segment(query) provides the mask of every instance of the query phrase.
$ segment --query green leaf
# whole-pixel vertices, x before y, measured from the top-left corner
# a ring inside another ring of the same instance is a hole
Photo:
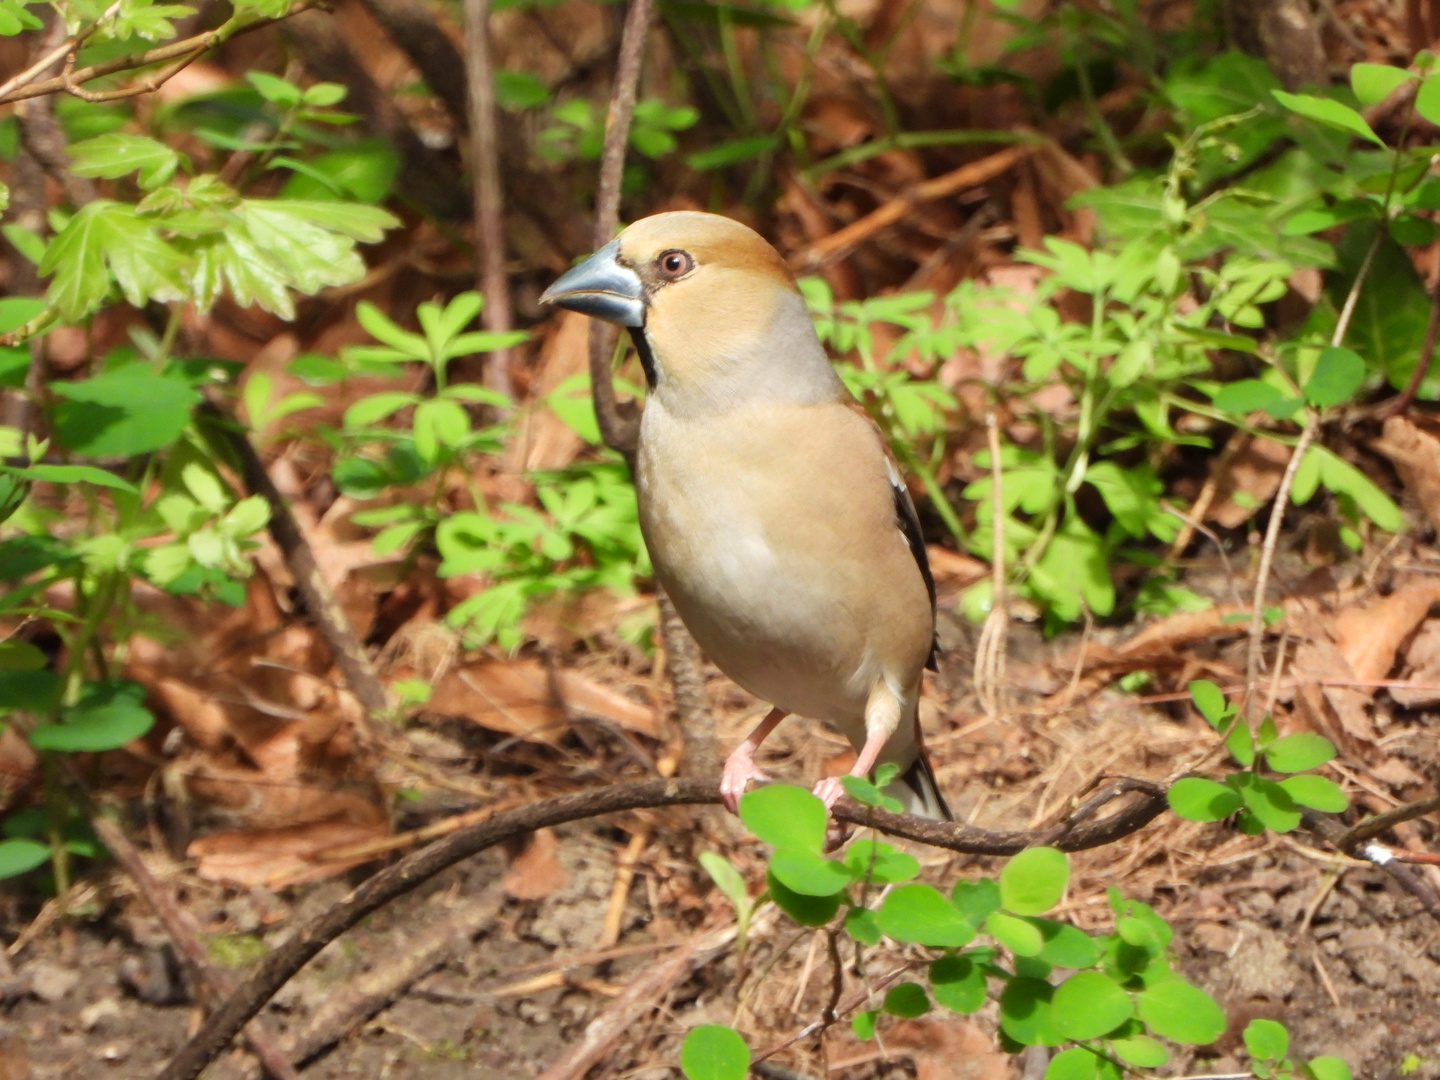
[[[1366,372],[1365,362],[1359,355],[1348,349],[1332,346],[1321,351],[1314,370],[1304,387],[1305,396],[1312,404],[1322,408],[1339,404],[1350,399],[1363,384]]]
[[[1415,77],[1406,69],[1389,65],[1362,62],[1352,65],[1350,73],[1351,86],[1361,106],[1366,107],[1380,102],[1401,85]]]
[[[924,1015],[931,1007],[930,1001],[923,987],[913,982],[903,982],[890,988],[884,999],[883,1010],[893,1015],[911,1019]]]
[[[739,801],[739,815],[742,821],[759,839],[777,848],[798,848],[818,854],[823,846],[828,818],[824,803],[810,792],[793,785],[771,784],[745,793]]]
[[[918,860],[908,854],[896,851],[892,846],[877,840],[863,838],[852,843],[845,855],[845,862],[851,873],[857,880],[868,876],[871,881],[884,884],[905,882],[918,875],[920,868]]]
[[[440,398],[424,401],[416,406],[413,425],[416,450],[424,461],[433,463],[439,460],[442,450],[453,452],[470,433],[469,419],[463,407],[454,401]]]
[[[1312,454],[1317,458],[1319,479],[1328,488],[1337,494],[1348,496],[1379,527],[1390,532],[1398,532],[1403,523],[1399,508],[1380,488],[1355,466],[1345,461],[1323,446],[1312,446],[1306,458],[1307,463]],[[1298,503],[1303,500],[1295,499],[1292,492],[1292,499]]]
[[[1025,850],[1013,857],[1002,870],[999,881],[1002,906],[1013,914],[1036,915],[1041,914],[1057,904],[1064,893],[1069,877],[1068,861],[1063,853],[1052,847],[1038,847]]]
[[[749,908],[749,897],[745,880],[739,871],[724,856],[712,851],[704,851],[699,854],[699,862],[717,886],[736,908],[738,912]]]
[[[877,785],[866,778],[852,775],[841,776],[841,785],[849,796],[862,804],[888,810],[897,813],[902,812],[904,808],[900,801],[883,793]]]
[[[866,945],[875,945],[880,942],[882,934],[874,911],[860,907],[852,907],[846,914],[844,921],[845,928],[852,938]]]
[[[346,410],[343,421],[344,426],[348,429],[356,429],[366,427],[393,414],[401,409],[420,403],[422,399],[417,394],[401,391],[386,391],[369,395],[357,401]]]
[[[894,940],[938,947],[960,947],[969,943],[975,935],[975,929],[945,897],[931,886],[919,882],[899,886],[887,894],[877,914],[879,928]]]
[[[1422,82],[1416,93],[1414,108],[1419,114],[1432,123],[1440,123],[1440,75],[1431,75]]]
[[[1308,95],[1294,94],[1279,90],[1271,90],[1272,95],[1282,106],[1300,115],[1327,125],[1341,129],[1383,147],[1384,143],[1359,113],[1337,101]]]
[[[71,752],[97,752],[115,749],[146,734],[154,724],[154,717],[142,703],[144,690],[138,685],[124,679],[86,684],[79,703],[62,710],[60,723],[40,725],[30,732],[30,742],[36,749]]]
[[[1281,390],[1269,383],[1258,379],[1244,379],[1224,385],[1213,399],[1214,406],[1224,412],[1242,416],[1268,408],[1286,398]]]
[[[1194,821],[1207,822],[1221,820],[1238,810],[1242,803],[1240,795],[1228,786],[1207,779],[1196,777],[1187,777],[1176,781],[1167,792],[1167,800],[1173,812],[1183,818]]]
[[[0,839],[0,879],[14,877],[28,872],[42,865],[50,859],[51,851],[47,846],[31,839]]]
[[[1101,1059],[1097,1054],[1083,1047],[1073,1047],[1059,1053],[1051,1059],[1045,1071],[1043,1080],[1099,1080]]]
[[[688,1080],[744,1080],[749,1069],[749,1052],[742,1037],[730,1027],[717,1024],[705,1024],[692,1028],[687,1034],[680,1052],[680,1066]]]
[[[855,1013],[851,1022],[852,1030],[859,1039],[868,1041],[874,1037],[876,1021],[879,1014],[877,1010],[866,1010]]]
[[[1169,1054],[1164,1045],[1154,1039],[1141,1034],[1110,1039],[1110,1045],[1116,1056],[1126,1063],[1144,1068],[1153,1068],[1162,1065],[1168,1060]]]
[[[1296,804],[1329,813],[1340,813],[1349,807],[1349,800],[1338,785],[1324,777],[1313,775],[1299,775],[1280,780],[1279,785]]]
[[[704,149],[685,156],[685,165],[693,171],[708,171],[740,164],[754,159],[780,148],[780,139],[778,135],[770,134],[743,137],[714,144]]]
[[[1352,1080],[1352,1074],[1347,1064],[1338,1057],[1327,1055],[1311,1059],[1304,1071],[1314,1080]]]
[[[265,100],[283,107],[292,107],[300,105],[304,96],[301,88],[288,80],[257,70],[246,72],[246,78]]]
[[[1034,917],[1028,917],[1024,920],[1040,931],[1044,944],[1037,958],[1055,966],[1073,968],[1086,968],[1097,962],[1101,952],[1101,946],[1095,939],[1076,927],[1062,922]]]
[[[928,973],[932,992],[936,1001],[943,1007],[959,1013],[969,1014],[978,1010],[986,1001],[986,980],[984,971],[980,965],[967,956],[945,956],[931,962]]]
[[[1336,757],[1336,749],[1329,740],[1313,732],[1300,732],[1277,739],[1264,753],[1270,768],[1278,772],[1295,773],[1314,768]]]
[[[1098,1038],[1113,1031],[1133,1015],[1134,1005],[1129,995],[1112,979],[1103,973],[1092,971],[1081,971],[1071,976],[1056,989],[1051,1006],[1055,1025],[1067,1037],[1077,1040]]]
[[[1195,680],[1188,684],[1188,689],[1197,708],[1215,730],[1220,731],[1230,716],[1231,710],[1226,698],[1218,686],[1209,680]]]
[[[1251,1021],[1242,1033],[1248,1053],[1254,1058],[1263,1061],[1278,1061],[1284,1058],[1288,1051],[1288,1033],[1284,1025],[1269,1019],[1258,1018]]]
[[[1175,975],[1145,988],[1135,997],[1139,1017],[1154,1033],[1178,1043],[1189,1045],[1204,1045],[1212,1042],[1222,1034],[1225,1028],[1225,1018],[1221,1009],[1209,995]]]
[[[45,310],[47,304],[37,297],[17,296],[0,298],[0,333],[9,333],[25,325]]]
[[[112,275],[131,305],[140,308],[151,300],[172,301],[186,298],[182,280],[183,258],[178,250],[160,237],[153,221],[140,216],[133,207],[98,198],[78,211],[49,243],[37,269],[43,275],[54,275],[45,297],[67,322],[77,322],[107,298]]]
[[[1231,782],[1240,792],[1246,809],[1267,828],[1279,833],[1291,831],[1299,824],[1301,816],[1292,798],[1278,783],[1246,773],[1231,777]]]
[[[0,670],[0,710],[23,710],[39,716],[47,713],[55,706],[61,690],[60,678],[57,673],[47,670]]]
[[[981,878],[974,882],[958,881],[952,890],[951,901],[961,912],[972,926],[981,926],[990,914],[999,908],[1001,903],[1000,889],[995,880],[990,878]]]
[[[812,896],[793,892],[771,872],[767,874],[767,884],[772,898],[778,907],[798,923],[805,926],[825,926],[839,910],[841,897],[838,893],[827,896]]]
[[[1020,977],[1010,980],[1001,994],[999,1002],[1001,1031],[1017,1042],[1026,1045],[1056,1046],[1066,1039],[1054,1022],[1051,1004],[1055,989],[1043,979]]]
[[[165,144],[147,137],[118,133],[110,133],[72,144],[67,150],[73,159],[72,171],[78,175],[90,177],[115,178],[139,171],[138,185],[148,191],[169,180],[178,167],[180,155]]]
[[[989,916],[984,925],[985,930],[1003,946],[1019,957],[1036,957],[1044,950],[1044,938],[1040,930],[1027,920],[998,910]]]
[[[795,847],[779,847],[772,854],[769,868],[771,873],[792,891],[808,896],[831,896],[844,890],[852,881],[851,871],[843,863],[823,858],[811,850]]]
[[[74,465],[39,464],[27,467],[11,467],[3,469],[6,473],[32,480],[63,484],[88,483],[133,494],[139,493],[132,484],[105,470],[92,466]]]
[[[60,398],[54,405],[55,434],[66,447],[78,453],[98,457],[131,457],[165,447],[176,440],[189,422],[192,408],[199,402],[200,394],[185,382],[151,373],[144,365],[135,364],[103,373],[82,382],[52,382],[49,389]]]

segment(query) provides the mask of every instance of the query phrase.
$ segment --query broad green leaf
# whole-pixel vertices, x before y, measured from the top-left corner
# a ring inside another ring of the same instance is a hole
[[[134,364],[102,373],[82,382],[51,382],[50,389],[60,399],[55,403],[53,417],[57,438],[70,450],[93,457],[131,457],[167,446],[178,438],[190,421],[191,411],[201,398],[197,391],[183,381],[151,373],[145,365]]]
[[[1043,1080],[1101,1080],[1100,1066],[1102,1059],[1095,1053],[1085,1047],[1073,1047],[1059,1053],[1051,1059],[1045,1071]]]
[[[1197,708],[1215,730],[1221,731],[1231,712],[1225,696],[1216,684],[1208,680],[1193,680],[1187,687]]]
[[[849,885],[852,879],[850,870],[843,863],[823,858],[808,848],[778,847],[772,854],[769,867],[771,873],[792,891],[803,895],[826,897],[839,893]]]
[[[154,717],[143,705],[128,697],[116,694],[112,699],[69,707],[64,711],[61,723],[39,725],[30,732],[29,741],[36,749],[71,752],[99,752],[118,748],[146,734],[154,724]]]
[[[989,878],[981,878],[974,882],[958,881],[952,890],[951,901],[961,912],[970,924],[977,927],[983,924],[986,918],[1001,906],[1001,897],[1000,890],[996,880]]]
[[[1101,952],[1100,943],[1082,930],[1066,923],[1035,917],[1027,917],[1025,921],[1039,930],[1044,943],[1037,958],[1056,966],[1072,968],[1086,968],[1097,962]]]
[[[1193,821],[1208,822],[1220,820],[1230,815],[1240,808],[1242,801],[1240,795],[1228,786],[1201,777],[1187,777],[1176,781],[1167,792],[1167,800],[1172,810],[1179,816]]]
[[[1338,1057],[1327,1055],[1311,1059],[1305,1069],[1306,1073],[1314,1080],[1352,1080],[1352,1074],[1347,1064]]]
[[[822,926],[828,923],[840,909],[841,897],[838,893],[826,896],[813,896],[797,893],[786,886],[771,871],[767,875],[767,883],[771,897],[779,908],[803,926]]]
[[[1433,124],[1440,123],[1440,75],[1431,75],[1422,82],[1416,93],[1414,108],[1418,113]]]
[[[180,155],[165,144],[147,137],[116,132],[75,143],[67,149],[73,160],[72,171],[78,175],[90,177],[115,178],[139,171],[138,184],[144,190],[152,189],[170,179],[178,167]]]
[[[1052,1013],[1056,1027],[1067,1037],[1078,1040],[1097,1038],[1112,1032],[1133,1015],[1134,1005],[1129,995],[1112,979],[1103,973],[1092,971],[1081,971],[1073,975],[1057,988],[1052,1001]]]
[[[103,199],[92,201],[75,214],[49,243],[38,270],[43,275],[54,275],[45,296],[67,322],[76,322],[100,304],[108,294],[112,275],[131,305],[142,308],[150,300],[173,301],[186,297],[182,281],[183,259],[180,251],[160,237],[154,222],[137,214],[135,208]]]
[[[1225,1016],[1211,996],[1174,975],[1140,991],[1136,998],[1137,1014],[1153,1032],[1172,1041],[1188,1045],[1204,1045],[1214,1041],[1225,1030]]]
[[[928,973],[932,992],[937,1003],[950,1010],[966,1014],[973,1013],[985,1003],[987,991],[985,973],[980,965],[967,956],[945,956],[931,962]]]
[[[1246,773],[1232,777],[1231,782],[1239,789],[1245,808],[1267,828],[1280,833],[1289,832],[1299,824],[1301,815],[1292,798],[1278,783]]]
[[[55,706],[61,690],[60,678],[57,673],[47,670],[21,670],[0,671],[0,710],[23,710],[39,716],[47,713]]]
[[[851,1022],[852,1030],[859,1039],[868,1041],[874,1037],[876,1021],[880,1013],[876,1010],[865,1010],[855,1013]]]
[[[1369,106],[1380,102],[1401,85],[1415,77],[1404,68],[1388,65],[1362,62],[1352,65],[1350,73],[1351,86],[1361,106]]]
[[[891,987],[884,999],[883,1010],[893,1015],[911,1019],[924,1015],[931,1007],[930,1000],[923,987],[913,982],[904,982]]]
[[[688,1080],[744,1080],[749,1070],[749,1052],[742,1037],[730,1027],[717,1024],[705,1024],[693,1028],[687,1033],[680,1052],[680,1066]]]
[[[1272,94],[1280,104],[1293,112],[1324,124],[1341,129],[1383,147],[1384,143],[1359,113],[1337,101],[1308,95],[1295,94],[1273,89]]]
[[[0,879],[14,877],[28,872],[42,865],[50,859],[51,851],[47,846],[34,840],[21,838],[0,840]]]
[[[1159,1041],[1142,1034],[1136,1034],[1110,1039],[1110,1046],[1116,1056],[1126,1063],[1143,1068],[1153,1068],[1165,1064],[1169,1057],[1168,1051]]]
[[[896,851],[892,846],[877,840],[863,838],[852,843],[845,855],[845,861],[855,879],[867,877],[874,882],[886,884],[908,881],[919,873],[920,867],[917,859],[908,854]]]
[[[1313,732],[1300,732],[1280,738],[1267,748],[1265,755],[1268,765],[1277,772],[1294,773],[1314,768],[1334,758],[1336,754],[1335,746],[1327,739]]]
[[[845,928],[852,938],[866,945],[875,945],[880,942],[882,935],[875,912],[862,907],[852,907],[846,914],[844,921]]]
[[[739,802],[739,815],[742,821],[758,838],[776,848],[786,847],[804,849],[818,854],[823,846],[828,818],[824,803],[810,792],[793,785],[771,784],[744,793]]]
[[[1279,785],[1291,798],[1296,804],[1329,813],[1341,813],[1349,806],[1349,800],[1337,784],[1323,777],[1308,774],[1288,777],[1279,781]]]
[[[0,333],[8,333],[20,328],[43,312],[46,307],[45,302],[37,297],[13,296],[0,299]]]
[[[997,911],[988,916],[983,928],[1003,946],[1019,957],[1036,957],[1044,950],[1044,938],[1040,930],[1027,920],[1001,911]]]
[[[1278,1061],[1284,1058],[1288,1051],[1288,1033],[1284,1025],[1270,1019],[1258,1018],[1251,1021],[1244,1030],[1243,1036],[1246,1047],[1252,1057],[1264,1061]]]
[[[945,897],[931,886],[919,882],[899,886],[888,893],[877,913],[880,930],[895,940],[939,947],[962,947],[975,936],[975,929]]]
[[[1312,404],[1322,408],[1339,404],[1350,399],[1363,384],[1366,372],[1365,362],[1360,356],[1348,349],[1332,346],[1321,351],[1314,370],[1303,388],[1306,397]]]
[[[1063,853],[1052,847],[1038,847],[1025,850],[1013,857],[1002,870],[999,881],[1002,906],[1011,913],[1023,915],[1040,915],[1057,904],[1064,893],[1069,877],[1068,861]]]
[[[1051,1004],[1055,988],[1042,979],[1019,977],[1010,980],[1003,991],[999,1000],[1001,1030],[1016,1042],[1026,1045],[1056,1046],[1066,1039],[1054,1022]]]
[[[1260,379],[1244,379],[1224,385],[1213,399],[1214,406],[1225,412],[1242,416],[1268,408],[1286,398],[1280,389]]]

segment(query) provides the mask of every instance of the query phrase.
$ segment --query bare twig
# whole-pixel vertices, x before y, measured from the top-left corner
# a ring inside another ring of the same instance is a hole
[[[117,825],[103,814],[95,813],[90,823],[100,840],[130,876],[176,947],[202,992],[216,1002],[233,993],[234,985],[231,975],[211,962],[195,930],[170,893],[151,873],[137,850]],[[298,1080],[298,1073],[277,1046],[275,1039],[260,1019],[250,1019],[243,1034],[266,1070],[278,1080]]]
[[[235,36],[275,24],[321,4],[325,0],[302,0],[279,18],[262,18],[247,22],[232,20],[213,30],[137,53],[128,54],[38,82],[18,83],[12,78],[0,88],[0,104],[46,95],[71,91],[74,86],[110,75],[170,61],[213,48]],[[71,51],[72,46],[67,42],[63,49],[50,63],[60,59]]]
[[[1427,799],[1411,802],[1374,816],[1358,823],[1332,841],[1338,849],[1346,853],[1351,853],[1361,844],[1378,836],[1399,824],[1432,813],[1440,812],[1440,795]]]
[[[46,70],[72,53],[106,22],[119,12],[124,0],[116,0],[92,23],[77,33],[46,49],[43,55],[29,67],[0,85],[0,101],[7,100],[6,96],[12,91],[33,81]],[[64,21],[58,14],[51,28],[63,35]]]
[[[540,828],[632,809],[719,803],[719,785],[714,779],[682,778],[623,783],[557,797],[490,817],[409,855],[367,880],[343,901],[318,916],[266,956],[239,989],[205,1023],[162,1071],[158,1080],[193,1080],[224,1048],[232,1038],[292,976],[329,943],[372,912],[413,889],[460,860]],[[977,854],[1012,855],[1041,841],[1042,834],[1031,832],[996,832],[953,822],[943,822],[862,806],[843,799],[831,810],[835,819],[955,851]],[[1163,788],[1143,781],[1130,781],[1130,790],[1142,793],[1144,798],[1105,818],[1068,825],[1058,837],[1051,830],[1042,835],[1064,851],[1080,850],[1109,843],[1143,828],[1166,807]]]
[[[1356,829],[1347,832],[1333,818],[1306,809],[1302,814],[1304,825],[1337,848],[1346,838],[1356,849],[1354,853],[1385,872],[1420,902],[1423,908],[1436,920],[1440,922],[1440,894],[1411,870],[1393,857],[1389,849],[1377,844],[1364,843],[1350,836]],[[1410,810],[1419,803],[1407,808],[1397,808]],[[1420,815],[1411,813],[1411,817]]]
[[[474,200],[475,231],[480,264],[479,285],[485,301],[482,317],[486,330],[498,333],[509,332],[514,326],[505,264],[504,197],[499,167],[499,141],[497,135],[497,105],[489,28],[490,0],[465,0],[466,65],[470,107],[471,165]],[[487,386],[511,398],[510,348],[494,350],[484,372]]]
[[[368,655],[352,631],[347,616],[337,600],[285,498],[276,487],[241,426],[218,405],[209,400],[200,406],[199,414],[210,421],[211,430],[237,460],[248,490],[265,498],[270,510],[269,532],[285,558],[306,609],[329,648],[350,689],[371,717],[385,713],[389,707],[386,691]]]

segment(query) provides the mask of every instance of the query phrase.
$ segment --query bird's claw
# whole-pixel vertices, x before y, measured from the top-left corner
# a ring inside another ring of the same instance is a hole
[[[818,782],[812,793],[822,800],[828,813],[839,799],[846,794],[840,777],[831,777]],[[838,850],[850,836],[850,830],[845,824],[830,817],[827,822],[827,827],[823,850],[828,853]]]
[[[720,792],[723,804],[730,813],[737,814],[739,799],[745,792],[750,782],[764,783],[771,778],[755,764],[750,754],[739,749],[727,759],[723,768],[720,784]]]

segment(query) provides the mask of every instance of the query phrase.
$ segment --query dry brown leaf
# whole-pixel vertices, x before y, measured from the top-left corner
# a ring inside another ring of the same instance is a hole
[[[632,731],[655,737],[658,731],[654,711],[579,671],[555,668],[552,676],[538,660],[522,659],[511,661],[484,661],[455,668],[440,681],[426,706],[429,711],[464,717],[486,728],[553,746],[564,734],[572,711],[607,720]]]
[[[938,545],[927,545],[926,551],[930,567],[938,585],[961,589],[989,575],[990,566],[981,560]]]
[[[1357,743],[1374,744],[1377,735],[1367,709],[1371,694],[1349,687],[1321,686],[1318,680],[1354,678],[1348,662],[1338,647],[1325,636],[1320,628],[1298,646],[1290,668],[1291,675],[1299,681],[1296,690],[1297,702],[1310,727],[1343,748],[1354,750]]]
[[[220,832],[192,841],[186,853],[197,861],[196,872],[208,880],[245,887],[259,886],[274,889],[322,880],[368,861],[365,857],[350,860],[320,861],[325,852],[385,837],[390,831],[387,822],[326,821],[280,828]]]
[[[1436,531],[1440,533],[1440,439],[1418,427],[1404,416],[1393,416],[1385,421],[1381,438],[1371,442],[1370,446],[1391,460],[1405,487],[1415,497]]]
[[[1365,605],[1348,607],[1335,618],[1332,631],[1336,645],[1345,658],[1354,677],[1364,681],[1384,679],[1394,667],[1396,653],[1426,616],[1431,606],[1440,601],[1440,581],[1422,581],[1400,586],[1388,596]]]
[[[1010,1080],[1010,1057],[996,1048],[994,1040],[975,1024],[956,1018],[932,1020],[901,1020],[885,1028],[884,1038],[887,1049],[907,1051],[915,1064],[917,1080]]]
[[[1290,447],[1270,439],[1244,435],[1239,440],[1223,474],[1216,476],[1216,493],[1205,518],[1226,528],[1234,528],[1249,520],[1277,491],[1290,455]],[[1224,457],[1216,457],[1217,462],[1223,461]]]
[[[584,445],[584,440],[549,408],[538,408],[525,411],[509,445],[507,467],[517,473],[561,468],[571,463]],[[532,397],[539,400],[552,393],[566,380],[587,370],[590,318],[566,310],[558,317],[558,327],[546,340],[539,357],[539,378],[531,389]]]
[[[559,858],[559,844],[552,829],[537,830],[531,842],[512,862],[500,884],[512,898],[524,900],[537,900],[545,898],[566,884],[568,875]]]
[[[1422,624],[1406,653],[1406,679],[1419,683],[1427,683],[1440,686],[1440,620],[1431,619]],[[1432,706],[1440,702],[1440,689],[1390,687],[1389,694],[1397,703],[1407,708],[1418,708]]]

